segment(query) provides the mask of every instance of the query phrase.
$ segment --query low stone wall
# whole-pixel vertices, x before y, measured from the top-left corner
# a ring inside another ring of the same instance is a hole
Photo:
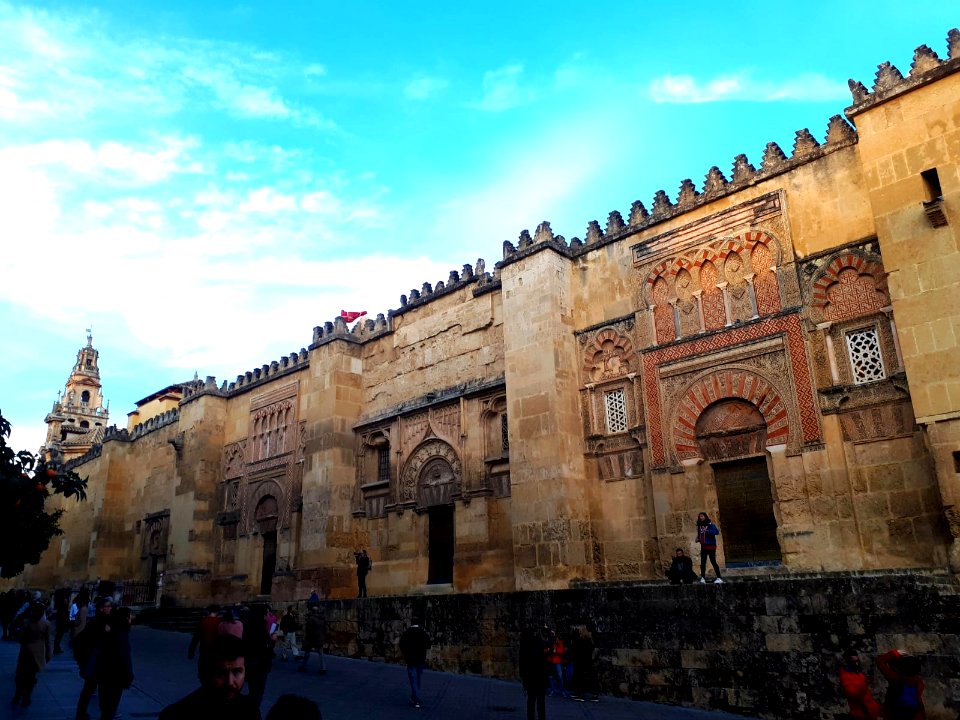
[[[724,585],[671,586],[662,584],[600,585],[557,591],[492,594],[385,597],[325,602],[330,650],[348,656],[400,662],[396,641],[413,617],[419,617],[434,641],[430,666],[442,670],[507,678],[516,678],[518,634],[525,625],[545,622],[562,633],[580,623],[593,628],[598,668],[604,693],[657,702],[723,710],[768,718],[835,718],[847,709],[838,691],[837,674],[840,651],[849,644],[859,650],[879,701],[886,685],[874,668],[873,656],[894,647],[922,654],[929,718],[956,718],[960,703],[960,588],[951,577],[920,572],[865,575],[792,576],[784,579],[739,578]]]

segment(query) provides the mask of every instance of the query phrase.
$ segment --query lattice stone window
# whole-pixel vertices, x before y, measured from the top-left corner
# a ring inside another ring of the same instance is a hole
[[[604,398],[606,415],[607,433],[618,433],[627,431],[627,419],[625,394],[623,389],[617,389],[605,393]]]
[[[501,450],[503,456],[507,456],[509,453],[508,419],[506,414],[502,414],[500,417],[501,441]]]
[[[877,331],[873,328],[868,328],[847,333],[846,338],[847,349],[854,381],[855,384],[863,384],[883,380],[886,376],[882,358],[881,346]]]

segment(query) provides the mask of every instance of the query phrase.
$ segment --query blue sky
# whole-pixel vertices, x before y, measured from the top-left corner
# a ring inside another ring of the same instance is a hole
[[[845,81],[851,77],[871,83],[878,63],[890,59],[906,73],[915,46],[925,42],[944,57],[946,32],[960,22],[944,3],[920,10],[900,2],[708,3],[645,6],[641,3],[418,3],[324,2],[8,3],[0,1],[0,320],[6,330],[0,408],[14,424],[14,446],[35,449],[44,438],[43,422],[92,323],[112,419],[121,426],[136,400],[170,383],[208,374],[227,379],[310,344],[311,329],[346,309],[385,313],[399,304],[399,295],[484,256],[489,269],[501,256],[502,242],[546,219],[565,237],[583,236],[588,221],[651,199],[661,187],[673,196],[686,176],[698,183],[714,163],[728,174],[733,156],[744,151],[756,165],[771,139],[790,152],[795,130],[806,126],[821,140],[829,117],[851,104]]]

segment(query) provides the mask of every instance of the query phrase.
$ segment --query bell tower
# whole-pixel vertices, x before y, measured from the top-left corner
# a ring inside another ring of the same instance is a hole
[[[55,456],[58,460],[66,461],[84,454],[97,442],[101,441],[109,416],[108,406],[104,407],[98,364],[99,352],[92,346],[92,334],[88,328],[87,343],[78,351],[76,363],[52,410],[45,418],[48,428],[43,454],[48,458]]]

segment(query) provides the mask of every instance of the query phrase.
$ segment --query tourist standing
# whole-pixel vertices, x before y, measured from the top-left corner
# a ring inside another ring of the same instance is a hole
[[[289,652],[295,660],[299,658],[300,653],[297,643],[296,633],[299,631],[299,625],[294,606],[290,605],[282,615],[279,622],[281,660],[286,662],[288,653]]]
[[[372,567],[372,563],[365,549],[361,549],[358,553],[355,553],[356,566],[356,570],[358,581],[358,597],[362,598],[367,597],[366,578]]]
[[[693,583],[697,580],[697,576],[693,570],[692,559],[685,555],[683,548],[676,548],[675,555],[672,560],[670,568],[665,574],[672,585],[687,584]]]
[[[594,663],[594,644],[592,635],[586,626],[579,626],[574,635],[571,642],[571,658],[574,667],[572,681],[572,698],[582,703],[585,699],[596,703],[599,699],[598,680]]]
[[[246,677],[249,688],[250,701],[259,710],[263,697],[268,676],[272,668],[272,662],[274,654],[273,645],[266,623],[266,609],[263,605],[252,608],[247,622],[244,627],[243,639],[246,665]]]
[[[197,718],[201,720],[218,720],[223,717],[232,720],[261,720],[260,711],[247,696],[241,694],[246,676],[245,653],[242,641],[231,634],[217,636],[210,649],[208,671],[205,678],[201,679],[201,687],[177,702],[164,709],[157,720],[181,720]]]
[[[844,652],[843,661],[839,673],[840,684],[843,693],[848,702],[850,711],[849,717],[859,720],[871,720],[881,717],[881,707],[872,695],[868,680],[863,671],[860,659],[857,651],[850,649]]]
[[[129,636],[131,621],[131,610],[125,606],[112,613],[108,621],[104,626],[96,652],[95,668],[94,673],[97,686],[100,719],[112,719],[116,715],[123,691],[131,686],[134,677]]]
[[[926,716],[923,695],[926,686],[920,675],[920,662],[919,658],[899,650],[892,650],[875,658],[877,667],[888,682],[888,689],[884,700],[882,717],[886,720],[924,720]]]
[[[198,622],[188,647],[188,659],[193,659],[199,650],[198,667],[198,678],[202,679],[205,668],[206,656],[213,642],[219,633],[219,627],[221,622],[219,605],[214,604],[208,606],[206,615]]]
[[[527,697],[527,720],[546,720],[546,707],[545,698],[548,685],[553,681],[551,673],[552,667],[547,657],[551,650],[546,627],[539,632],[529,627],[523,630],[520,640],[519,657],[519,672],[523,687]]]
[[[218,627],[218,634],[222,635],[226,634],[234,636],[238,639],[242,640],[244,631],[244,624],[235,615],[234,610],[227,609],[224,613]]]
[[[705,574],[708,557],[716,574],[714,584],[723,584],[720,570],[716,560],[716,553],[717,545],[716,538],[721,532],[705,512],[700,512],[697,518],[697,530],[696,541],[700,546],[700,583],[706,583]]]
[[[420,625],[415,622],[401,635],[399,642],[399,648],[406,661],[411,693],[411,702],[415,708],[420,708],[422,703],[421,694],[421,686],[422,674],[426,664],[426,657],[431,644],[430,638]]]
[[[550,673],[550,695],[567,696],[564,680],[567,650],[565,643],[554,630],[544,626],[543,632],[546,633],[548,642],[547,657]]]
[[[299,668],[299,672],[306,672],[310,654],[314,652],[318,653],[320,666],[319,675],[326,675],[323,649],[325,641],[325,617],[319,604],[310,606],[305,624],[304,641],[302,651],[302,658]]]
[[[20,649],[15,674],[15,692],[12,702],[13,706],[21,702],[23,706],[30,706],[32,693],[37,681],[37,675],[50,659],[50,623],[44,618],[44,606],[40,603],[34,603],[28,611],[20,631]]]
[[[79,667],[80,675],[84,682],[78,700],[76,712],[76,720],[88,720],[87,709],[91,698],[97,687],[97,661],[102,638],[108,626],[113,609],[112,600],[108,597],[99,597],[95,603],[95,611],[92,617],[87,620],[84,630],[74,638],[74,657]]]
[[[86,627],[89,611],[88,605],[90,600],[88,591],[82,588],[75,597],[70,609],[71,633],[71,646],[73,646],[76,638]]]
[[[69,633],[70,629],[70,591],[67,589],[59,589],[54,594],[54,615],[55,625],[54,654],[62,654],[63,650],[61,645],[63,637]]]

